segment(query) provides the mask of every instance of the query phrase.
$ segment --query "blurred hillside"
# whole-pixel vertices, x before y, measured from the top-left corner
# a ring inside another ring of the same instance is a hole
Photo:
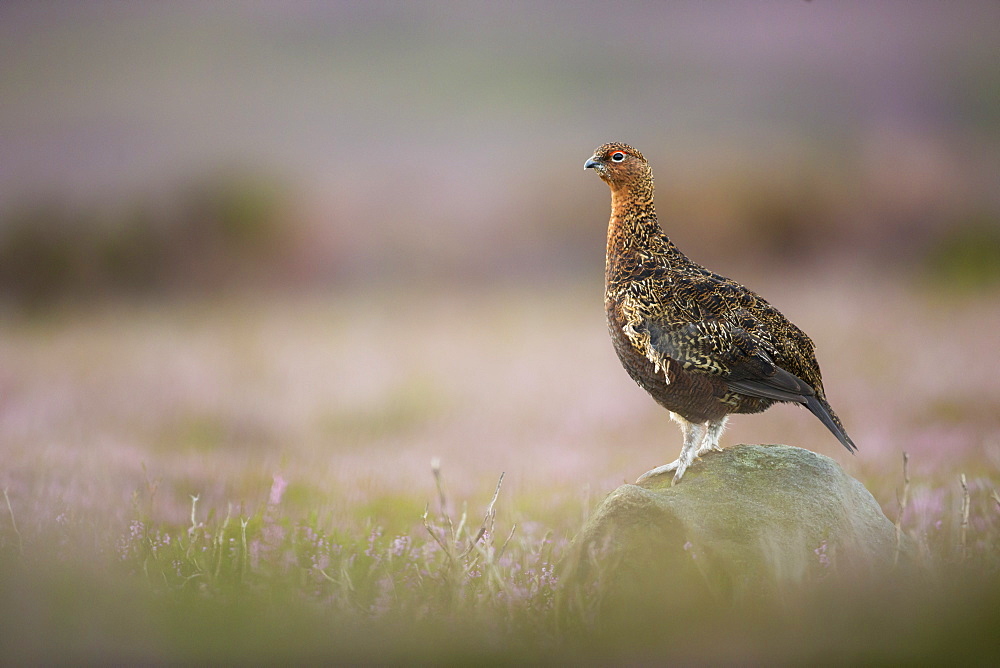
[[[581,165],[599,143],[619,139],[637,145],[655,166],[661,218],[678,244],[696,258],[752,283],[754,272],[780,273],[784,264],[898,271],[911,278],[975,289],[1000,283],[1000,4],[993,2],[782,2],[759,3],[435,3],[1,3],[0,15],[0,296],[24,305],[119,294],[191,293],[264,286],[283,289],[401,282],[576,280],[600,282],[608,193]]]

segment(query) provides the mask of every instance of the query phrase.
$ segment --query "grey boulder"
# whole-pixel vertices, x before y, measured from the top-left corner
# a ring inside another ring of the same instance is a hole
[[[611,493],[589,518],[562,565],[563,602],[591,608],[610,599],[650,595],[700,595],[706,592],[725,597],[741,597],[847,573],[862,579],[889,568],[899,560],[896,531],[868,490],[830,458],[803,449],[781,445],[742,445],[711,453],[696,461],[677,485],[672,485],[670,474],[623,486]]]

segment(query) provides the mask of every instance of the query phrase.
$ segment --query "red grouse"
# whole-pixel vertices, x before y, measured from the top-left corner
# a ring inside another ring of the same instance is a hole
[[[804,404],[852,453],[857,449],[824,396],[821,374],[810,338],[764,299],[742,285],[698,265],[677,249],[659,226],[654,207],[654,188],[651,168],[639,151],[623,143],[611,143],[599,146],[584,167],[594,169],[611,188],[612,206],[607,239],[605,304],[609,329],[616,353],[628,374],[672,415],[682,429],[684,440],[679,459],[644,473],[639,480],[673,471],[676,484],[696,457],[720,448],[719,440],[729,414],[762,412],[778,401]]]

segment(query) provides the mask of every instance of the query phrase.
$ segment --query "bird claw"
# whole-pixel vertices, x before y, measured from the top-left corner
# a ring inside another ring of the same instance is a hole
[[[642,482],[650,478],[654,477],[677,470],[672,484],[676,484],[686,467],[680,468],[680,460],[675,460],[674,462],[656,467],[641,475],[636,481],[637,484]]]

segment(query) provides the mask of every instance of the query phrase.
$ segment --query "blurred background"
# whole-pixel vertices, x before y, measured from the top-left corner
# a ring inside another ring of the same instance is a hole
[[[440,456],[475,487],[507,469],[509,485],[591,484],[600,491],[675,457],[681,439],[665,415],[618,368],[603,325],[602,286],[608,188],[582,166],[597,145],[614,139],[638,146],[655,168],[660,219],[675,242],[693,258],[758,290],[817,340],[830,396],[862,451],[848,460],[818,422],[789,408],[735,421],[727,442],[778,441],[810,446],[870,475],[896,476],[901,449],[925,449],[924,462],[954,461],[995,474],[1000,454],[994,339],[1000,316],[1000,2],[977,2],[437,2],[6,2],[0,3],[0,426],[11,498],[53,519],[69,508],[128,500],[145,478],[164,477],[162,513],[183,518],[192,492],[218,501],[265,495],[277,470],[305,497],[364,503],[402,489],[427,489],[429,457]]]
[[[1000,54],[1000,9],[995,2],[777,2],[758,3],[394,3],[330,2],[236,3],[4,2],[0,12],[0,289],[6,299],[29,307],[67,299],[208,292],[224,287],[303,288],[430,281],[444,288],[465,281],[529,283],[557,278],[592,280],[602,259],[607,192],[581,169],[596,145],[616,139],[639,146],[655,166],[662,212],[676,241],[698,259],[770,274],[796,260],[866,262],[865,272],[903,270],[951,282],[1000,277]]]

